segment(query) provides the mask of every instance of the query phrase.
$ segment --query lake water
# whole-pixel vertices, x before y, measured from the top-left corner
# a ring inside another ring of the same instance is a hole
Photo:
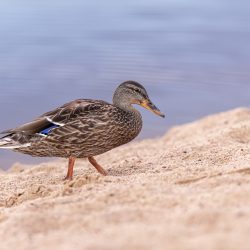
[[[132,79],[142,83],[148,91],[151,98],[168,117],[163,119],[141,109],[144,119],[144,126],[140,138],[160,136],[171,126],[192,121],[208,114],[226,110],[240,106],[250,106],[250,2],[246,0],[231,1],[227,0],[137,0],[116,1],[50,0],[39,1],[25,0],[12,0],[10,1],[0,1],[0,110],[1,117],[0,130],[10,128],[31,120],[41,114],[68,101],[78,98],[93,98],[111,101],[113,92],[117,85],[125,80]],[[42,161],[21,154],[0,150],[0,167],[7,167],[17,161],[28,163]]]

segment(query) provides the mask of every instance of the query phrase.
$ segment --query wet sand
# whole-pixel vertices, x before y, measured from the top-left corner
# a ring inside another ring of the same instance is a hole
[[[127,249],[169,249],[228,249],[250,249],[250,209],[250,109],[240,108],[231,111],[210,116],[196,122],[172,128],[164,137],[131,143],[111,151],[95,158],[110,172],[108,177],[100,176],[87,161],[79,160],[76,166],[74,180],[69,182],[62,181],[66,171],[67,162],[63,160],[28,167],[16,163],[8,172],[0,171],[0,229],[1,249]]]

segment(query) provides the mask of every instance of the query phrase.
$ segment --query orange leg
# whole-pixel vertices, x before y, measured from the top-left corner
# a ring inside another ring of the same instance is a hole
[[[90,157],[88,157],[89,162],[94,166],[99,173],[105,176],[107,175],[107,174],[106,170],[102,168],[92,156]]]
[[[66,177],[65,176],[64,180],[72,180],[73,178],[73,169],[76,158],[72,156],[69,157],[68,165],[68,169]]]

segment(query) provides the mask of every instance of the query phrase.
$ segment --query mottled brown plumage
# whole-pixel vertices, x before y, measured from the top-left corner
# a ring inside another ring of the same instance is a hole
[[[58,157],[69,158],[69,168],[66,178],[71,180],[73,173],[73,167],[76,158],[88,158],[91,164],[102,174],[106,174],[106,171],[94,160],[93,156],[101,154],[132,140],[140,133],[142,126],[142,119],[140,113],[131,104],[139,104],[159,115],[164,116],[151,102],[144,87],[138,83],[132,81],[128,81],[121,84],[116,90],[113,97],[113,104],[98,100],[83,99],[79,99],[66,104],[50,112],[44,114],[33,121],[16,128],[1,132],[7,134],[0,139],[0,147],[5,148],[9,148],[15,151],[35,156],[46,157]]]

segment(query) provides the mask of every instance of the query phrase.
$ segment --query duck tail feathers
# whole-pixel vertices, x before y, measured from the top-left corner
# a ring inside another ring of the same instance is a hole
[[[28,143],[22,144],[17,141],[13,140],[11,137],[7,136],[0,138],[0,148],[10,149],[14,149],[23,147],[27,147],[30,146],[30,143]]]

